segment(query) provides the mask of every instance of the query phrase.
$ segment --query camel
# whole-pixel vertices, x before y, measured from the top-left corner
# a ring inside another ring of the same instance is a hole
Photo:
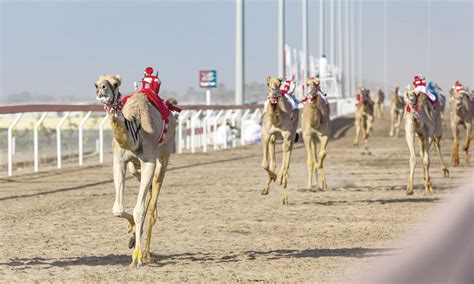
[[[323,99],[319,93],[319,80],[316,78],[309,78],[307,84],[308,90],[306,94],[305,103],[303,107],[301,124],[303,140],[307,151],[308,183],[307,182],[308,189],[312,189],[313,183],[313,173],[315,176],[318,182],[318,168],[319,170],[319,188],[322,190],[327,190],[327,185],[324,170],[323,162],[326,156],[326,150],[331,132],[330,111],[329,104]],[[317,153],[317,145],[318,139],[320,144],[319,151],[319,157]]]
[[[371,92],[363,87],[360,87],[357,93],[357,104],[355,114],[355,131],[356,129],[355,138],[353,143],[356,147],[359,143],[359,134],[362,126],[365,149],[368,149],[368,140],[369,134],[372,129],[372,126],[374,118],[374,103],[368,94]]]
[[[453,159],[452,160],[454,166],[458,166],[460,164],[459,159],[459,126],[463,126],[466,130],[465,141],[463,148],[466,154],[466,163],[470,163],[468,158],[470,143],[472,139],[472,119],[474,115],[474,101],[471,99],[466,91],[462,91],[460,92],[452,92],[451,95],[450,111],[451,127],[453,133],[454,141]]]
[[[416,90],[409,90],[407,93],[407,103],[405,117],[405,136],[410,153],[410,173],[407,185],[407,195],[413,194],[413,181],[416,162],[415,149],[415,137],[417,137],[420,145],[420,156],[423,162],[424,176],[425,193],[432,193],[433,189],[429,173],[430,161],[430,151],[431,143],[434,142],[442,167],[443,177],[449,177],[449,171],[442,158],[440,144],[442,133],[442,124],[440,110],[440,106],[437,101],[434,105],[423,92]]]
[[[382,91],[380,87],[378,87],[375,92],[373,100],[374,102],[374,111],[375,117],[383,117],[384,113],[384,105],[385,95],[383,91]]]
[[[400,127],[404,112],[405,102],[403,96],[400,95],[398,86],[396,86],[392,92],[390,96],[391,102],[391,107],[390,111],[391,117],[390,129],[389,136],[393,137],[395,131],[397,139],[399,136]]]
[[[284,187],[282,198],[282,204],[288,205],[287,183],[289,176],[289,168],[292,150],[296,135],[296,130],[298,125],[299,113],[299,109],[292,109],[291,105],[285,97],[280,93],[280,86],[283,80],[282,78],[277,78],[269,76],[267,78],[268,94],[267,98],[268,104],[262,118],[262,137],[263,157],[261,165],[268,174],[267,179],[261,194],[266,196],[269,192],[270,183],[275,180]],[[276,167],[275,148],[276,140],[283,140],[283,153],[282,164],[278,176],[274,172]]]
[[[146,94],[139,91],[130,96],[123,106],[119,89],[121,82],[121,75],[101,75],[96,83],[96,99],[104,105],[104,109],[109,113],[113,135],[113,172],[116,195],[112,211],[114,216],[125,218],[129,223],[129,232],[134,233],[129,244],[130,248],[135,247],[132,256],[131,267],[137,267],[141,265],[143,260],[147,261],[151,260],[150,247],[152,228],[157,218],[157,199],[162,186],[170,155],[172,151],[176,122],[172,114],[165,119],[157,109],[149,100]],[[129,169],[140,183],[137,201],[133,212],[133,216],[124,210],[123,197],[127,164]],[[146,215],[148,215],[147,236],[145,250],[142,254],[141,236]]]

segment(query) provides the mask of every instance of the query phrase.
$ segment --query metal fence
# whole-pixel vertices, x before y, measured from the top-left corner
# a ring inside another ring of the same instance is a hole
[[[41,163],[50,165],[55,163],[60,170],[64,159],[76,162],[80,165],[84,165],[85,156],[104,162],[104,154],[112,152],[110,148],[104,150],[104,141],[111,141],[112,137],[107,116],[100,105],[22,105],[18,106],[0,106],[0,115],[9,121],[5,140],[1,133],[0,148],[3,156],[7,156],[6,165],[8,176],[12,176],[14,168],[21,164],[29,167],[32,161],[34,171],[38,172]],[[177,131],[175,139],[175,148],[177,153],[195,153],[199,151],[206,152],[210,149],[216,150],[225,149],[258,142],[258,140],[246,140],[252,125],[259,124],[263,113],[263,105],[191,105],[182,107],[183,111],[179,115],[175,114],[177,121]],[[331,119],[346,114],[354,112],[355,103],[353,99],[330,99]],[[31,122],[21,130],[15,127],[23,120],[27,119]],[[44,125],[46,119],[50,120],[48,127]]]

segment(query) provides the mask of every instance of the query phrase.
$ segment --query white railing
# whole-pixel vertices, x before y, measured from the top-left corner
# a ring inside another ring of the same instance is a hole
[[[244,105],[240,106],[183,106],[183,113],[177,114],[177,134],[175,140],[177,153],[195,153],[199,151],[206,152],[210,148],[215,150],[233,148],[252,143],[258,143],[258,140],[245,141],[245,138],[250,131],[255,131],[255,126],[259,125],[263,110],[263,105]],[[15,155],[15,143],[14,130],[22,118],[24,113],[41,113],[40,117],[35,119],[34,124],[33,146],[34,153],[33,158],[34,172],[39,171],[40,161],[39,155],[40,151],[39,128],[48,118],[55,117],[61,120],[55,125],[56,135],[56,159],[58,168],[62,168],[62,154],[61,131],[66,120],[71,117],[71,112],[79,112],[85,114],[80,117],[77,131],[78,139],[77,157],[79,165],[84,165],[84,130],[87,122],[93,113],[99,118],[98,131],[97,152],[100,164],[104,162],[104,128],[108,118],[99,105],[86,105],[82,106],[70,105],[41,105],[33,106],[18,106],[0,107],[0,115],[13,115],[13,120],[9,126],[7,139],[8,149],[7,155],[8,159],[7,167],[8,171],[8,176],[12,176],[14,166],[13,159]],[[330,98],[331,119],[354,112],[355,108],[355,99]],[[64,113],[61,117],[58,113]]]
[[[103,111],[101,105],[25,105],[21,106],[14,106],[0,107],[0,115],[15,115],[9,127],[7,138],[8,150],[7,154],[8,158],[7,168],[8,176],[13,176],[15,148],[16,140],[14,136],[14,130],[25,113],[41,113],[40,118],[34,118],[33,149],[33,167],[35,172],[39,171],[40,163],[40,126],[44,124],[44,121],[52,117],[61,119],[55,126],[56,136],[56,161],[58,169],[62,167],[62,147],[61,130],[67,119],[71,117],[72,112],[85,113],[81,117],[77,128],[78,142],[77,154],[79,166],[84,164],[84,132],[86,125],[93,112],[96,117],[99,112],[99,117],[97,149],[100,164],[104,162],[104,129],[108,116]],[[178,125],[177,130],[177,153],[183,153],[185,149],[192,153],[201,150],[206,153],[210,144],[214,150],[225,149],[230,146],[236,147],[245,143],[242,138],[238,144],[236,139],[227,138],[228,131],[224,131],[224,143],[220,143],[217,132],[220,127],[232,127],[237,129],[242,127],[241,121],[252,112],[251,119],[258,123],[262,109],[262,105],[243,105],[239,106],[183,106],[183,112],[177,116]],[[229,145],[228,141],[233,140]]]

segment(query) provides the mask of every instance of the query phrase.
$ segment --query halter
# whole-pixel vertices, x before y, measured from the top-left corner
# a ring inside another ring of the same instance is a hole
[[[406,106],[406,110],[407,112],[412,114],[417,121],[419,121],[419,116],[418,95],[420,94],[416,93],[415,94],[415,101],[412,106],[411,100],[408,100],[408,102]],[[413,106],[413,111],[412,113],[412,108]]]
[[[271,94],[268,94],[267,97],[268,100],[271,105],[276,105],[278,103],[278,99],[282,96],[281,95],[280,93],[275,96]]]
[[[122,110],[123,106],[121,97],[121,93],[117,91],[113,88],[109,81],[105,80],[105,81],[110,89],[112,90],[113,95],[112,100],[110,103],[104,104],[104,111],[108,113],[116,113]]]

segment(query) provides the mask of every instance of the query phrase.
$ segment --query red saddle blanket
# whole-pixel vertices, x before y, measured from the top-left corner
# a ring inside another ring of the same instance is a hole
[[[144,93],[147,97],[150,102],[155,106],[160,113],[163,119],[163,120],[167,120],[168,117],[170,113],[170,109],[166,106],[162,99],[157,95],[150,89],[142,89],[137,92],[136,93]],[[125,96],[122,100],[122,104],[125,105],[127,100],[135,93]]]

